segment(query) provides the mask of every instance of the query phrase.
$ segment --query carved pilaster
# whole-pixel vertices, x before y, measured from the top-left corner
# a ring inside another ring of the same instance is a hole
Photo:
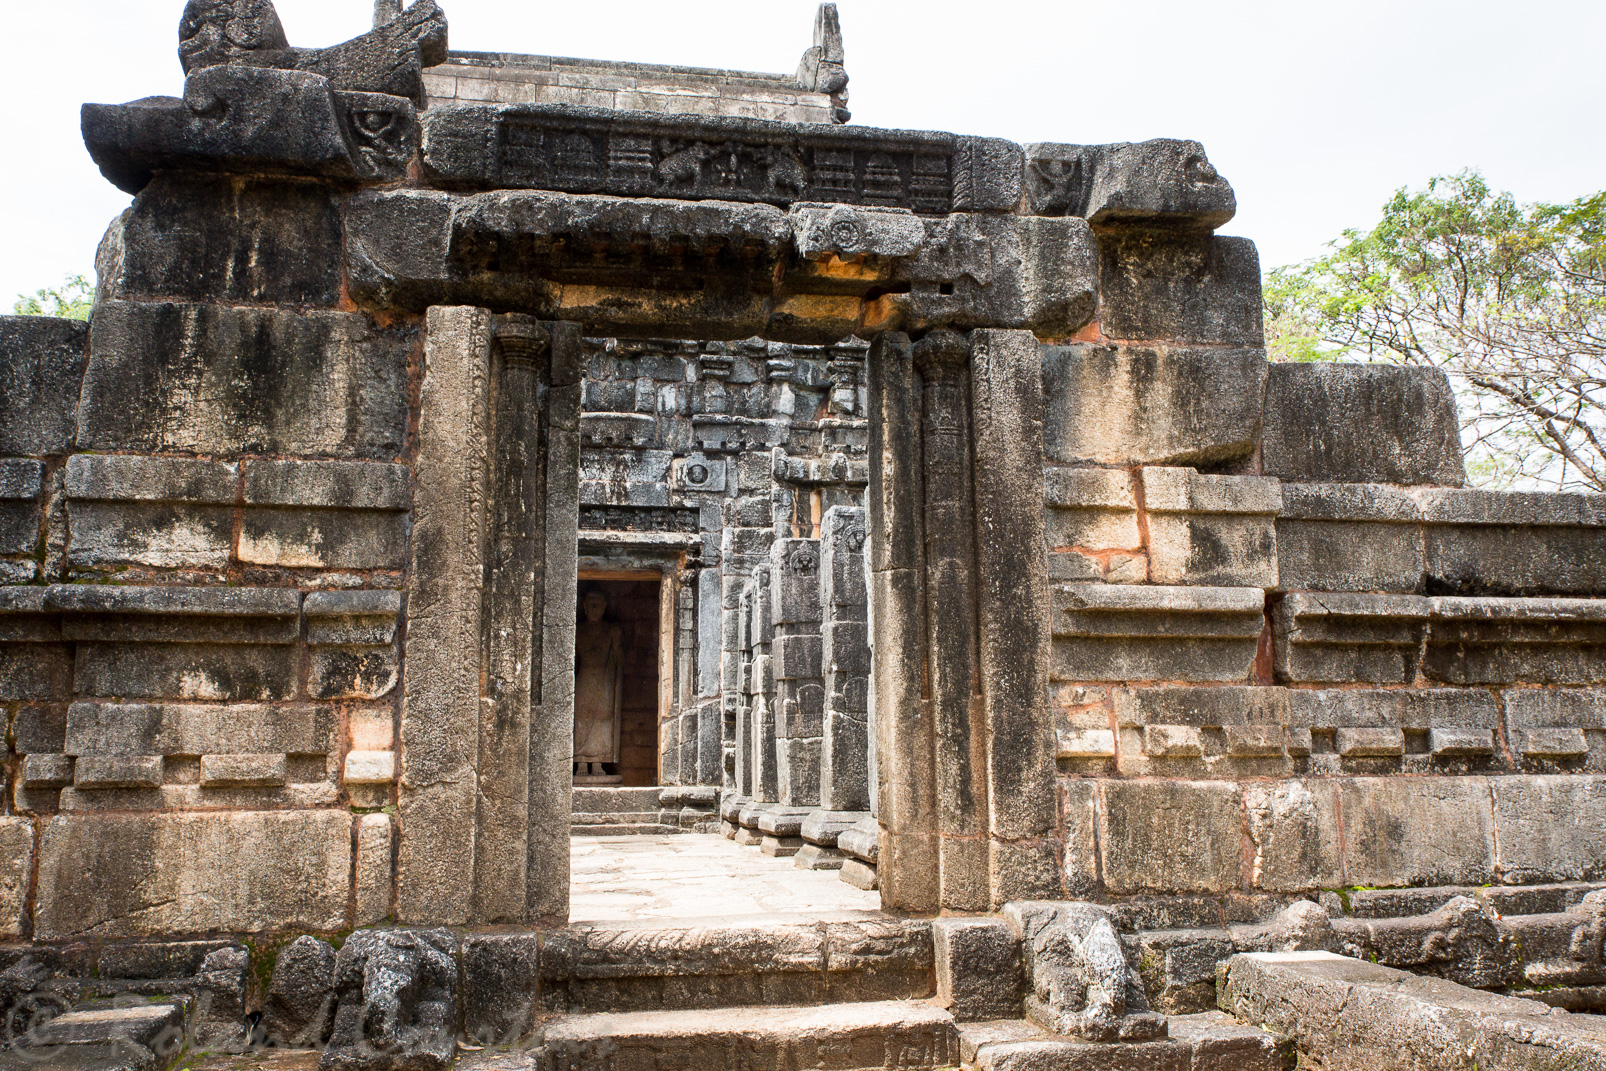
[[[942,903],[949,908],[985,910],[988,898],[987,851],[983,818],[987,811],[985,734],[976,686],[975,548],[971,469],[968,364],[971,356],[969,340],[955,333],[936,330],[915,344],[913,361],[922,379],[922,419],[929,698],[932,703],[941,863]]]

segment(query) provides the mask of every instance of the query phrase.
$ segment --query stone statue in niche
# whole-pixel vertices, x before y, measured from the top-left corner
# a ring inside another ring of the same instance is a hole
[[[595,782],[601,779],[618,780],[618,775],[607,775],[604,764],[619,762],[623,662],[622,630],[619,625],[603,620],[609,604],[603,591],[593,588],[585,593],[582,602],[582,617],[575,634],[574,777]]]

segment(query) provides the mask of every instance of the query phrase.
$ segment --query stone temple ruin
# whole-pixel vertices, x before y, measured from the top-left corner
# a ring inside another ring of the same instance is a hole
[[[827,4],[796,76],[450,51],[440,9],[381,0],[373,32],[331,49],[292,48],[268,0],[189,0],[181,26],[184,95],[83,108],[84,143],[106,178],[135,197],[101,243],[93,320],[0,319],[0,690],[9,750],[0,860],[0,1066],[143,1068],[261,1045],[317,1050],[297,1066],[348,1069],[490,1068],[1163,1069],[1606,1068],[1606,506],[1594,496],[1465,490],[1454,398],[1438,372],[1357,364],[1269,365],[1263,348],[1259,264],[1252,242],[1214,233],[1234,216],[1234,193],[1196,143],[1039,144],[850,126],[842,36]],[[571,923],[571,837],[688,843],[701,840],[789,875],[876,891],[880,910]]]

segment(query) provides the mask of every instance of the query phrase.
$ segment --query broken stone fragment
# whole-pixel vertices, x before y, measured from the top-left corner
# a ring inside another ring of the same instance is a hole
[[[332,1033],[319,1063],[319,1071],[435,1071],[449,1067],[454,1054],[457,987],[456,938],[446,930],[365,930],[352,935],[337,955],[333,984],[339,1000]]]
[[[329,943],[310,936],[300,936],[278,954],[263,1007],[260,1029],[270,1043],[290,1047],[318,1047],[326,1041],[332,1027],[335,1002],[334,981],[337,953]]]
[[[1026,146],[1027,202],[1035,214],[1082,216],[1095,225],[1213,230],[1233,218],[1237,206],[1232,188],[1215,170],[1198,141],[1157,139],[1145,142],[1096,145],[1035,144]]]
[[[1104,908],[1086,902],[1016,902],[1005,906],[1005,916],[1016,924],[1021,934],[1023,966],[1028,977],[1027,1016],[1050,1030],[1096,1041],[1130,1041],[1167,1036],[1166,1018],[1152,1012],[1140,977]]]
[[[365,34],[325,49],[291,48],[271,0],[189,0],[181,20],[179,54],[185,73],[225,65],[298,70],[327,77],[336,89],[402,95],[422,108],[425,104],[421,69],[447,61],[447,22],[435,0],[421,0]]]

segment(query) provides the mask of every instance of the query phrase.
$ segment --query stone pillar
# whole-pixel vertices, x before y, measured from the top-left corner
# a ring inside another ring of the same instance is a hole
[[[476,823],[481,850],[475,855],[473,917],[477,922],[521,921],[525,914],[529,821],[531,745],[532,647],[540,591],[536,579],[542,561],[544,526],[540,406],[548,344],[545,326],[525,316],[498,316],[494,322],[489,386],[490,524],[484,617],[484,696],[478,721],[478,783]]]
[[[752,722],[754,681],[753,677],[754,635],[753,609],[756,583],[750,579],[743,586],[740,597],[739,616],[740,624],[738,641],[739,659],[739,698],[734,745],[735,749],[734,792],[739,799],[750,800],[752,795]]]
[[[403,922],[456,924],[566,918],[569,886],[569,757],[572,751],[572,679],[579,389],[578,332],[572,327],[460,308],[435,308],[428,313],[419,435],[406,681],[401,728],[403,771],[399,807],[397,918]]]
[[[1049,899],[1062,895],[1054,837],[1057,823],[1055,734],[1049,699],[1050,615],[1043,491],[1043,400],[1040,346],[1030,331],[983,330],[972,334],[971,386],[974,434],[974,487],[978,554],[977,595],[980,630],[979,673],[984,708],[991,850],[991,908],[1012,900]]]
[[[543,568],[537,571],[544,590],[539,612],[541,627],[535,639],[535,659],[540,668],[530,733],[529,811],[531,826],[527,858],[526,900],[530,920],[568,919],[570,878],[569,816],[572,803],[573,705],[574,697],[574,633],[577,616],[578,523],[582,340],[578,326],[568,323],[550,324],[545,467],[545,539]]]
[[[815,539],[777,539],[772,546],[772,620],[776,629],[771,649],[776,686],[777,756],[779,802],[793,808],[818,807],[823,729],[823,686],[821,680],[820,593],[819,586],[820,541]]]
[[[754,608],[755,644],[754,667],[754,703],[752,741],[752,799],[758,803],[775,803],[779,801],[779,779],[777,769],[775,687],[771,654],[771,643],[774,632],[771,604],[771,573],[762,569],[755,577],[756,585]]]
[[[988,904],[988,852],[986,840],[986,728],[976,687],[977,634],[975,613],[976,543],[971,477],[968,363],[971,349],[966,339],[950,331],[934,331],[914,346],[914,362],[922,380],[922,476],[924,484],[927,675],[934,731],[938,834],[942,838],[940,872],[942,904],[964,910],[985,910]]]
[[[870,484],[868,494],[871,599],[875,617],[873,682],[878,756],[878,809],[882,841],[879,854],[883,905],[890,909],[926,913],[940,908],[934,749],[930,707],[925,698],[924,483],[921,471],[920,391],[907,335],[889,332],[875,339],[868,368],[870,403]]]
[[[427,315],[418,435],[406,671],[400,730],[402,768],[398,801],[397,918],[402,923],[465,924],[471,920],[475,841],[485,537],[488,515],[491,351],[493,315],[482,309],[435,306]]]
[[[824,722],[820,804],[826,811],[861,812],[869,808],[868,741],[867,722],[870,656],[867,626],[867,595],[864,566],[865,510],[838,506],[827,510],[822,527],[821,589],[822,635],[822,666],[824,674]]]

